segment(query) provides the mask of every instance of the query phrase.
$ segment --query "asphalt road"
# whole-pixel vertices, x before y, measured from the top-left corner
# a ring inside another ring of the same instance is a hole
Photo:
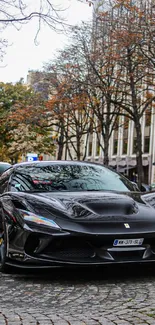
[[[96,269],[62,269],[34,271],[22,271],[16,270],[16,273],[0,274],[0,325],[71,325],[138,325],[155,325],[155,266],[147,266],[141,265],[139,266],[121,266],[117,267],[113,266]]]

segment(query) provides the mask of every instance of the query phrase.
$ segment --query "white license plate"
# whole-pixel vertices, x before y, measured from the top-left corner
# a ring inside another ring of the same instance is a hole
[[[113,246],[138,246],[142,245],[142,244],[144,240],[143,238],[138,238],[140,239],[115,239],[113,243]]]

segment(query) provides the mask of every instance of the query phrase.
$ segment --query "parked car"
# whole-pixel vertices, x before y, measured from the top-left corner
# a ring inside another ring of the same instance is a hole
[[[4,162],[0,162],[0,175],[6,170],[12,166],[10,163]]]
[[[0,250],[0,268],[3,272],[8,265],[27,268],[33,267],[74,266],[91,266],[120,263],[136,263],[155,262],[155,192],[143,193],[134,190],[133,184],[123,176],[101,165],[89,163],[72,161],[38,161],[17,164],[6,170],[0,178]]]
[[[151,186],[147,184],[143,183],[142,182],[141,189],[142,192],[147,192],[151,191]]]
[[[137,191],[146,192],[150,192],[151,190],[151,186],[147,184],[142,183],[141,186],[141,187],[139,190],[138,184],[136,182],[132,182],[133,186],[134,184],[134,189]]]
[[[153,183],[150,185],[151,191],[155,191],[155,183]]]

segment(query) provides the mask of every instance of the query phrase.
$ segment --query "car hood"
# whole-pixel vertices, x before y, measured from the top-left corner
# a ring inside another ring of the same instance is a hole
[[[58,218],[64,218],[63,217],[79,221],[96,220],[109,220],[109,218],[120,220],[119,219],[125,220],[126,217],[135,218],[141,211],[141,217],[148,218],[149,214],[154,216],[154,209],[148,204],[144,201],[140,193],[135,193],[129,192],[125,193],[105,192],[90,192],[92,193],[84,192],[55,192],[51,193],[44,192],[46,193],[18,193],[18,199],[20,195],[21,200],[28,209],[38,214],[42,214],[47,217]]]

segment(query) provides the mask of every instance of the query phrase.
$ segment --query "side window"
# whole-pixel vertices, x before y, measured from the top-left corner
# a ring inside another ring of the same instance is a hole
[[[9,183],[8,185],[10,177],[13,171],[12,167],[11,169],[7,170],[3,174],[0,178],[0,194],[1,194],[5,192],[9,191]]]

